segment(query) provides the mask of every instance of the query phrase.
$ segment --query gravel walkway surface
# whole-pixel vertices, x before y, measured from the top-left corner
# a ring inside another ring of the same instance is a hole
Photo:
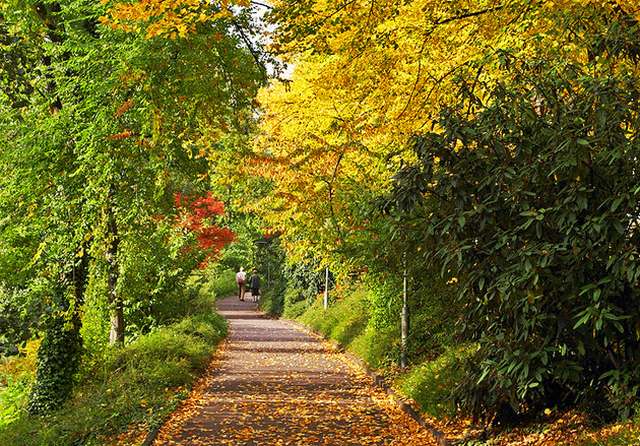
[[[257,311],[256,303],[229,298],[219,301],[219,310],[229,321],[229,338],[222,346],[204,376],[185,403],[177,410],[162,428],[154,445],[231,445],[235,446],[310,445],[354,446],[367,445],[435,445],[433,438],[412,419],[397,408],[385,393],[373,385],[369,377],[344,355],[332,350],[323,342],[285,321],[269,319]]]

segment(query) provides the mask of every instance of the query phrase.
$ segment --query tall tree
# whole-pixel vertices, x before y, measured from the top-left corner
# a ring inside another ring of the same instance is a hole
[[[0,38],[9,44],[2,46],[2,63],[10,63],[13,70],[3,71],[0,107],[4,113],[0,121],[5,148],[1,156],[0,203],[2,226],[0,235],[10,248],[2,252],[0,277],[9,277],[16,268],[23,276],[11,284],[38,294],[47,305],[46,339],[39,354],[38,376],[30,408],[36,413],[54,408],[67,398],[79,355],[79,318],[88,271],[99,277],[106,270],[112,330],[111,343],[124,342],[126,308],[137,295],[126,287],[145,259],[132,252],[138,240],[156,240],[166,225],[157,216],[174,214],[173,193],[187,186],[206,191],[208,164],[204,157],[214,141],[242,127],[255,92],[264,81],[264,66],[243,36],[249,26],[250,13],[210,4],[192,3],[198,10],[198,20],[189,21],[188,32],[152,32],[132,24],[137,20],[164,20],[158,29],[170,26],[167,20],[183,7],[172,2],[156,2],[161,14],[131,17],[131,27],[119,26],[127,20],[127,9],[137,4],[107,4],[81,0],[49,1],[5,1],[0,12]],[[63,350],[71,357],[60,367]],[[65,342],[69,335],[78,341]]]

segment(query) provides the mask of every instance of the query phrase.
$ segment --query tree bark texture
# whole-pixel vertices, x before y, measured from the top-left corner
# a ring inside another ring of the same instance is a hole
[[[111,345],[120,345],[124,344],[125,330],[124,308],[121,298],[118,294],[117,288],[119,276],[118,251],[120,239],[119,239],[117,223],[112,209],[110,207],[109,212],[109,220],[108,225],[111,241],[107,255],[109,268],[108,277],[108,282],[109,302],[111,311],[110,316],[110,335],[109,340]]]

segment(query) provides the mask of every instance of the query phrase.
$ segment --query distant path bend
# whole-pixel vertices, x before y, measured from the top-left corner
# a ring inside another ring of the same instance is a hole
[[[278,445],[327,446],[402,445],[411,446],[436,445],[431,436],[412,419],[390,402],[386,394],[376,387],[367,376],[355,367],[350,366],[345,356],[330,349],[322,342],[297,328],[289,322],[267,318],[257,311],[256,304],[231,298],[219,301],[219,312],[229,320],[229,338],[221,347],[205,376],[181,408],[176,411],[160,431],[154,446],[191,445],[273,446]]]

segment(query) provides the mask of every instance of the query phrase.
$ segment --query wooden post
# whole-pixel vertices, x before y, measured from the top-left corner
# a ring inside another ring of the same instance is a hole
[[[403,368],[407,367],[407,349],[409,329],[409,319],[408,294],[408,276],[406,262],[406,252],[404,258],[403,287],[403,304],[401,318],[401,367]]]
[[[329,270],[327,266],[325,269],[325,277],[324,298],[323,300],[324,308],[326,311],[328,308],[329,287]]]

